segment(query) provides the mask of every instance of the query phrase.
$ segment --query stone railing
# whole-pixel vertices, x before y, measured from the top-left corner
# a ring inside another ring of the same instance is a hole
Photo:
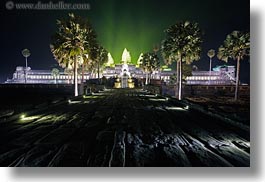
[[[183,89],[182,92],[184,97],[187,96],[214,96],[212,95],[219,96],[233,96],[235,91],[235,86],[231,85],[215,85],[211,86],[203,85],[183,85]],[[146,85],[148,86],[144,86],[144,88],[154,94],[158,94],[165,95],[174,96],[175,94],[175,86],[165,85],[158,86]],[[250,94],[250,86],[246,85],[243,85],[239,86],[239,95],[244,96],[249,96]]]

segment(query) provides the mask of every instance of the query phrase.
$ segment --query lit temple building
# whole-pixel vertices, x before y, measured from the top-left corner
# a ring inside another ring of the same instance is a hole
[[[189,85],[231,85],[235,84],[235,67],[233,66],[218,66],[214,68],[213,67],[213,71],[194,71],[192,72],[192,76],[187,77],[186,80],[186,84]]]
[[[11,79],[6,79],[8,80],[4,83],[17,83],[21,84],[25,83],[30,84],[69,84],[73,83],[74,76],[63,72],[59,72],[59,74],[55,76],[53,75],[51,70],[31,70],[31,68],[29,66],[27,69],[27,74],[25,72],[26,68],[24,67],[17,67],[15,73],[13,73],[13,78]],[[90,74],[85,73],[84,78],[86,80],[88,80],[90,78]],[[78,75],[78,79],[80,83],[81,82],[82,76],[80,75]],[[26,80],[24,75],[27,75],[27,82]]]
[[[8,79],[5,83],[10,84],[24,84],[25,82],[25,75],[27,75],[27,79],[26,83],[29,84],[69,84],[73,83],[74,78],[73,74],[70,75],[66,73],[62,72],[60,72],[57,76],[53,76],[51,70],[33,70],[32,71],[30,67],[27,68],[27,74],[25,74],[25,67],[24,67],[18,66],[13,74],[13,78],[12,79]],[[119,76],[122,72],[122,66],[124,65],[119,64],[114,67],[106,67],[104,71],[100,75],[101,78],[103,76],[107,78],[115,77]],[[144,79],[145,77],[145,73],[139,68],[138,68],[134,65],[128,65],[128,67],[130,71],[130,76],[136,78],[140,79]],[[152,79],[158,79],[167,80],[175,73],[172,71],[165,71],[161,72],[156,72],[152,74]],[[85,72],[84,77],[84,81],[97,78],[97,74],[93,74],[91,73]],[[82,77],[81,75],[78,75],[78,82],[81,83]]]
[[[126,49],[124,49],[121,60],[119,64],[115,64],[113,59],[110,53],[108,55],[108,62],[104,66],[104,70],[100,73],[100,77],[113,78],[118,78],[121,82],[116,84],[122,88],[126,88],[129,84],[128,80],[129,82],[132,78],[141,79],[146,79],[146,74],[139,66],[139,61],[142,55],[140,55],[136,65],[131,63],[131,57],[129,51]],[[8,79],[5,83],[10,84],[25,84],[23,83],[32,84],[73,84],[74,77],[73,73],[61,72],[57,75],[53,75],[51,70],[33,70],[29,67],[25,68],[20,66],[21,67],[17,67],[12,79]],[[213,69],[213,71],[193,71],[191,76],[186,77],[186,85],[227,85],[235,84],[235,66],[220,66]],[[172,69],[166,67],[162,67],[159,71],[156,71],[151,74],[151,79],[158,80],[162,80],[168,83],[171,76],[175,74],[175,71],[171,70]],[[97,78],[97,74],[88,72],[84,73],[83,81],[85,82],[90,79],[93,79]],[[82,76],[80,73],[78,76],[78,81],[80,84],[82,80]],[[125,84],[124,79],[127,79],[126,83]],[[25,78],[27,75],[27,79]]]
[[[235,70],[234,66],[220,66],[215,68],[211,72],[207,71],[193,71],[191,76],[186,77],[186,84],[189,85],[230,85],[235,84]],[[74,76],[63,72],[60,72],[58,76],[53,76],[51,70],[32,70],[28,66],[27,75],[27,83],[30,84],[72,84],[73,82]],[[114,77],[118,77],[125,70],[122,70],[123,66],[122,64],[118,64],[113,67],[106,67],[100,75],[100,77],[105,76],[103,77],[109,78]],[[6,83],[12,84],[19,83],[21,84],[25,83],[25,67],[17,67],[12,79],[7,79]],[[152,79],[160,80],[169,81],[170,77],[176,72],[169,69],[166,69],[162,71],[156,71],[151,75]],[[130,76],[134,78],[141,79],[145,79],[145,73],[139,68],[134,65],[128,65],[128,71],[130,72]],[[84,75],[84,81],[91,79],[97,78],[96,74],[86,73]],[[81,83],[82,77],[81,75],[78,75],[78,82]]]
[[[28,84],[73,84],[74,77],[72,72],[71,74],[64,72],[59,72],[58,76],[53,75],[51,70],[32,70],[29,66],[27,69],[24,67],[17,67],[12,79],[8,79],[5,83],[12,84],[20,83],[21,84],[27,83]],[[142,69],[137,65],[131,63],[131,57],[129,51],[126,49],[124,49],[121,60],[119,64],[115,64],[113,59],[110,53],[108,55],[108,61],[104,66],[104,70],[100,73],[99,77],[114,78],[122,77],[124,73],[128,74],[129,78],[144,79],[146,75]],[[170,69],[166,69],[162,71],[157,71],[152,74],[150,78],[154,79],[169,80],[171,75],[175,72]],[[84,81],[97,78],[97,73],[85,72],[84,77]],[[78,82],[81,83],[82,77],[79,73],[78,78]],[[25,78],[27,75],[27,79]]]

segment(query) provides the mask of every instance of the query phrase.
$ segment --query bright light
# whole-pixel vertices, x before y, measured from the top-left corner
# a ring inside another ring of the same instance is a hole
[[[99,93],[95,93],[92,95],[99,96],[104,96],[106,94],[103,92],[100,93],[100,90]]]
[[[20,116],[20,119],[24,119],[26,116],[27,115],[23,114]]]
[[[106,66],[113,67],[115,63],[114,64],[114,60],[111,54],[109,52],[108,54],[108,60],[106,64]]]
[[[129,51],[125,48],[122,55],[122,60],[120,61],[124,64],[132,63],[131,62],[131,56]]]
[[[188,110],[189,108],[189,106],[185,106],[184,109]]]
[[[162,101],[164,102],[168,100],[166,99],[155,99],[151,98],[148,100],[153,101],[159,101],[157,102]]]
[[[140,97],[149,97],[153,98],[157,96],[154,95],[144,94],[139,94]]]
[[[105,97],[104,96],[104,94],[99,94],[98,93],[88,96],[83,96],[84,99],[97,99]]]
[[[82,102],[80,101],[74,101],[68,100],[68,103],[71,104],[77,104]]]
[[[27,118],[25,115],[24,116],[23,115],[21,116],[21,121],[23,121],[23,123],[28,122],[38,119],[41,117],[41,115],[36,115],[36,116],[28,116]],[[23,117],[22,116],[23,116]]]
[[[167,107],[164,109],[171,110],[183,111],[187,111],[181,107]]]

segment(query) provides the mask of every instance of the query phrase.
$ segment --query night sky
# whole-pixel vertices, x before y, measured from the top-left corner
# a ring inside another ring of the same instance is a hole
[[[158,0],[88,0],[84,1],[78,0],[73,1],[65,0],[64,2],[90,3],[92,9],[88,10],[65,11],[61,10],[7,10],[4,3],[1,5],[0,18],[2,25],[0,29],[1,45],[1,55],[0,82],[4,82],[7,78],[11,78],[16,66],[24,66],[25,62],[24,57],[20,54],[22,49],[27,48],[32,52],[28,62],[29,66],[33,69],[51,69],[56,66],[56,62],[51,54],[49,46],[51,42],[51,36],[56,30],[56,20],[66,16],[70,12],[89,18],[93,26],[96,31],[100,42],[112,55],[116,63],[120,61],[122,52],[125,47],[131,52],[132,59],[135,63],[141,52],[152,51],[154,46],[160,43],[164,36],[164,30],[179,20],[184,20],[195,21],[199,23],[204,33],[203,53],[200,61],[193,62],[202,70],[207,70],[209,66],[209,60],[207,56],[207,51],[212,48],[216,50],[223,42],[227,34],[235,30],[250,31],[250,11],[249,0]],[[241,81],[249,84],[249,59],[241,61]],[[213,60],[213,66],[224,64],[215,57]],[[35,2],[37,1],[17,0],[13,2]],[[234,65],[236,61],[229,61],[228,65]]]

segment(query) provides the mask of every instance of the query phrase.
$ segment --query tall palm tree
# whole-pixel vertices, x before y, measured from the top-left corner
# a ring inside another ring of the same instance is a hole
[[[97,60],[98,70],[98,79],[100,76],[100,67],[101,69],[103,65],[107,62],[108,58],[108,53],[106,49],[101,46],[99,48],[98,55],[98,59],[95,60]]]
[[[77,17],[73,14],[69,14],[68,19],[60,20],[57,21],[57,23],[58,29],[56,33],[53,37],[52,45],[51,46],[51,50],[55,58],[58,62],[61,67],[66,68],[73,68],[74,72],[75,97],[76,96],[78,96],[78,89],[77,70],[83,60],[84,59],[82,59],[86,51],[85,50],[87,46],[88,48],[87,36],[89,36],[89,32],[92,31],[86,27],[87,23],[79,17]]]
[[[212,59],[215,55],[216,54],[214,49],[210,49],[207,54],[207,55],[210,59],[210,65],[209,70],[211,73],[212,67]]]
[[[186,21],[184,22],[179,22],[174,25],[170,26],[165,32],[166,33],[166,37],[162,42],[161,51],[166,64],[171,64],[174,62],[178,63],[177,64],[177,68],[176,72],[177,76],[177,81],[176,85],[178,85],[178,88],[176,87],[175,93],[179,100],[183,99],[182,98],[182,63],[184,62],[187,64],[189,64],[196,60],[199,60],[200,58],[201,51],[202,35],[201,29],[200,29],[198,24]]]
[[[55,83],[56,85],[57,81],[57,78],[60,73],[58,69],[57,68],[53,68],[51,72],[52,76],[54,77]]]
[[[24,49],[23,51],[22,49],[22,54],[25,58],[26,65],[25,72],[25,83],[27,83],[27,73],[28,65],[27,61],[29,61],[27,59],[31,54],[29,50],[28,49]]]
[[[98,44],[94,44],[93,48],[91,50],[91,58],[93,62],[92,65],[93,68],[97,70],[97,78],[100,79],[100,69],[108,60],[108,54],[107,50]]]
[[[234,100],[236,100],[238,99],[239,85],[240,65],[240,61],[244,59],[244,57],[249,56],[250,54],[250,35],[251,34],[238,31],[233,31],[232,33],[228,34],[223,44],[223,45],[220,46],[218,52],[218,58],[223,61],[228,62],[229,57],[230,58],[237,61],[236,84],[236,86]]]
[[[150,79],[152,79],[148,76],[151,76],[152,72],[153,72],[159,69],[160,65],[159,59],[157,55],[154,53],[146,53],[141,56],[141,60],[139,60],[140,65],[139,66],[143,69],[146,74],[146,79],[145,84],[148,85],[146,84],[150,83]]]
[[[86,23],[85,26],[89,31],[88,32],[88,36],[86,36],[86,41],[84,53],[83,57],[82,72],[82,80],[81,82],[83,85],[84,81],[84,72],[88,70],[89,70],[93,63],[92,62],[93,60],[91,58],[93,53],[92,52],[94,48],[95,45],[97,45],[97,38],[96,34],[91,25]]]
[[[210,59],[210,65],[209,70],[210,74],[209,85],[210,83],[211,79],[211,75],[212,71],[211,73],[212,69],[212,59],[215,55],[216,54],[214,49],[210,49],[207,54],[207,55]]]

